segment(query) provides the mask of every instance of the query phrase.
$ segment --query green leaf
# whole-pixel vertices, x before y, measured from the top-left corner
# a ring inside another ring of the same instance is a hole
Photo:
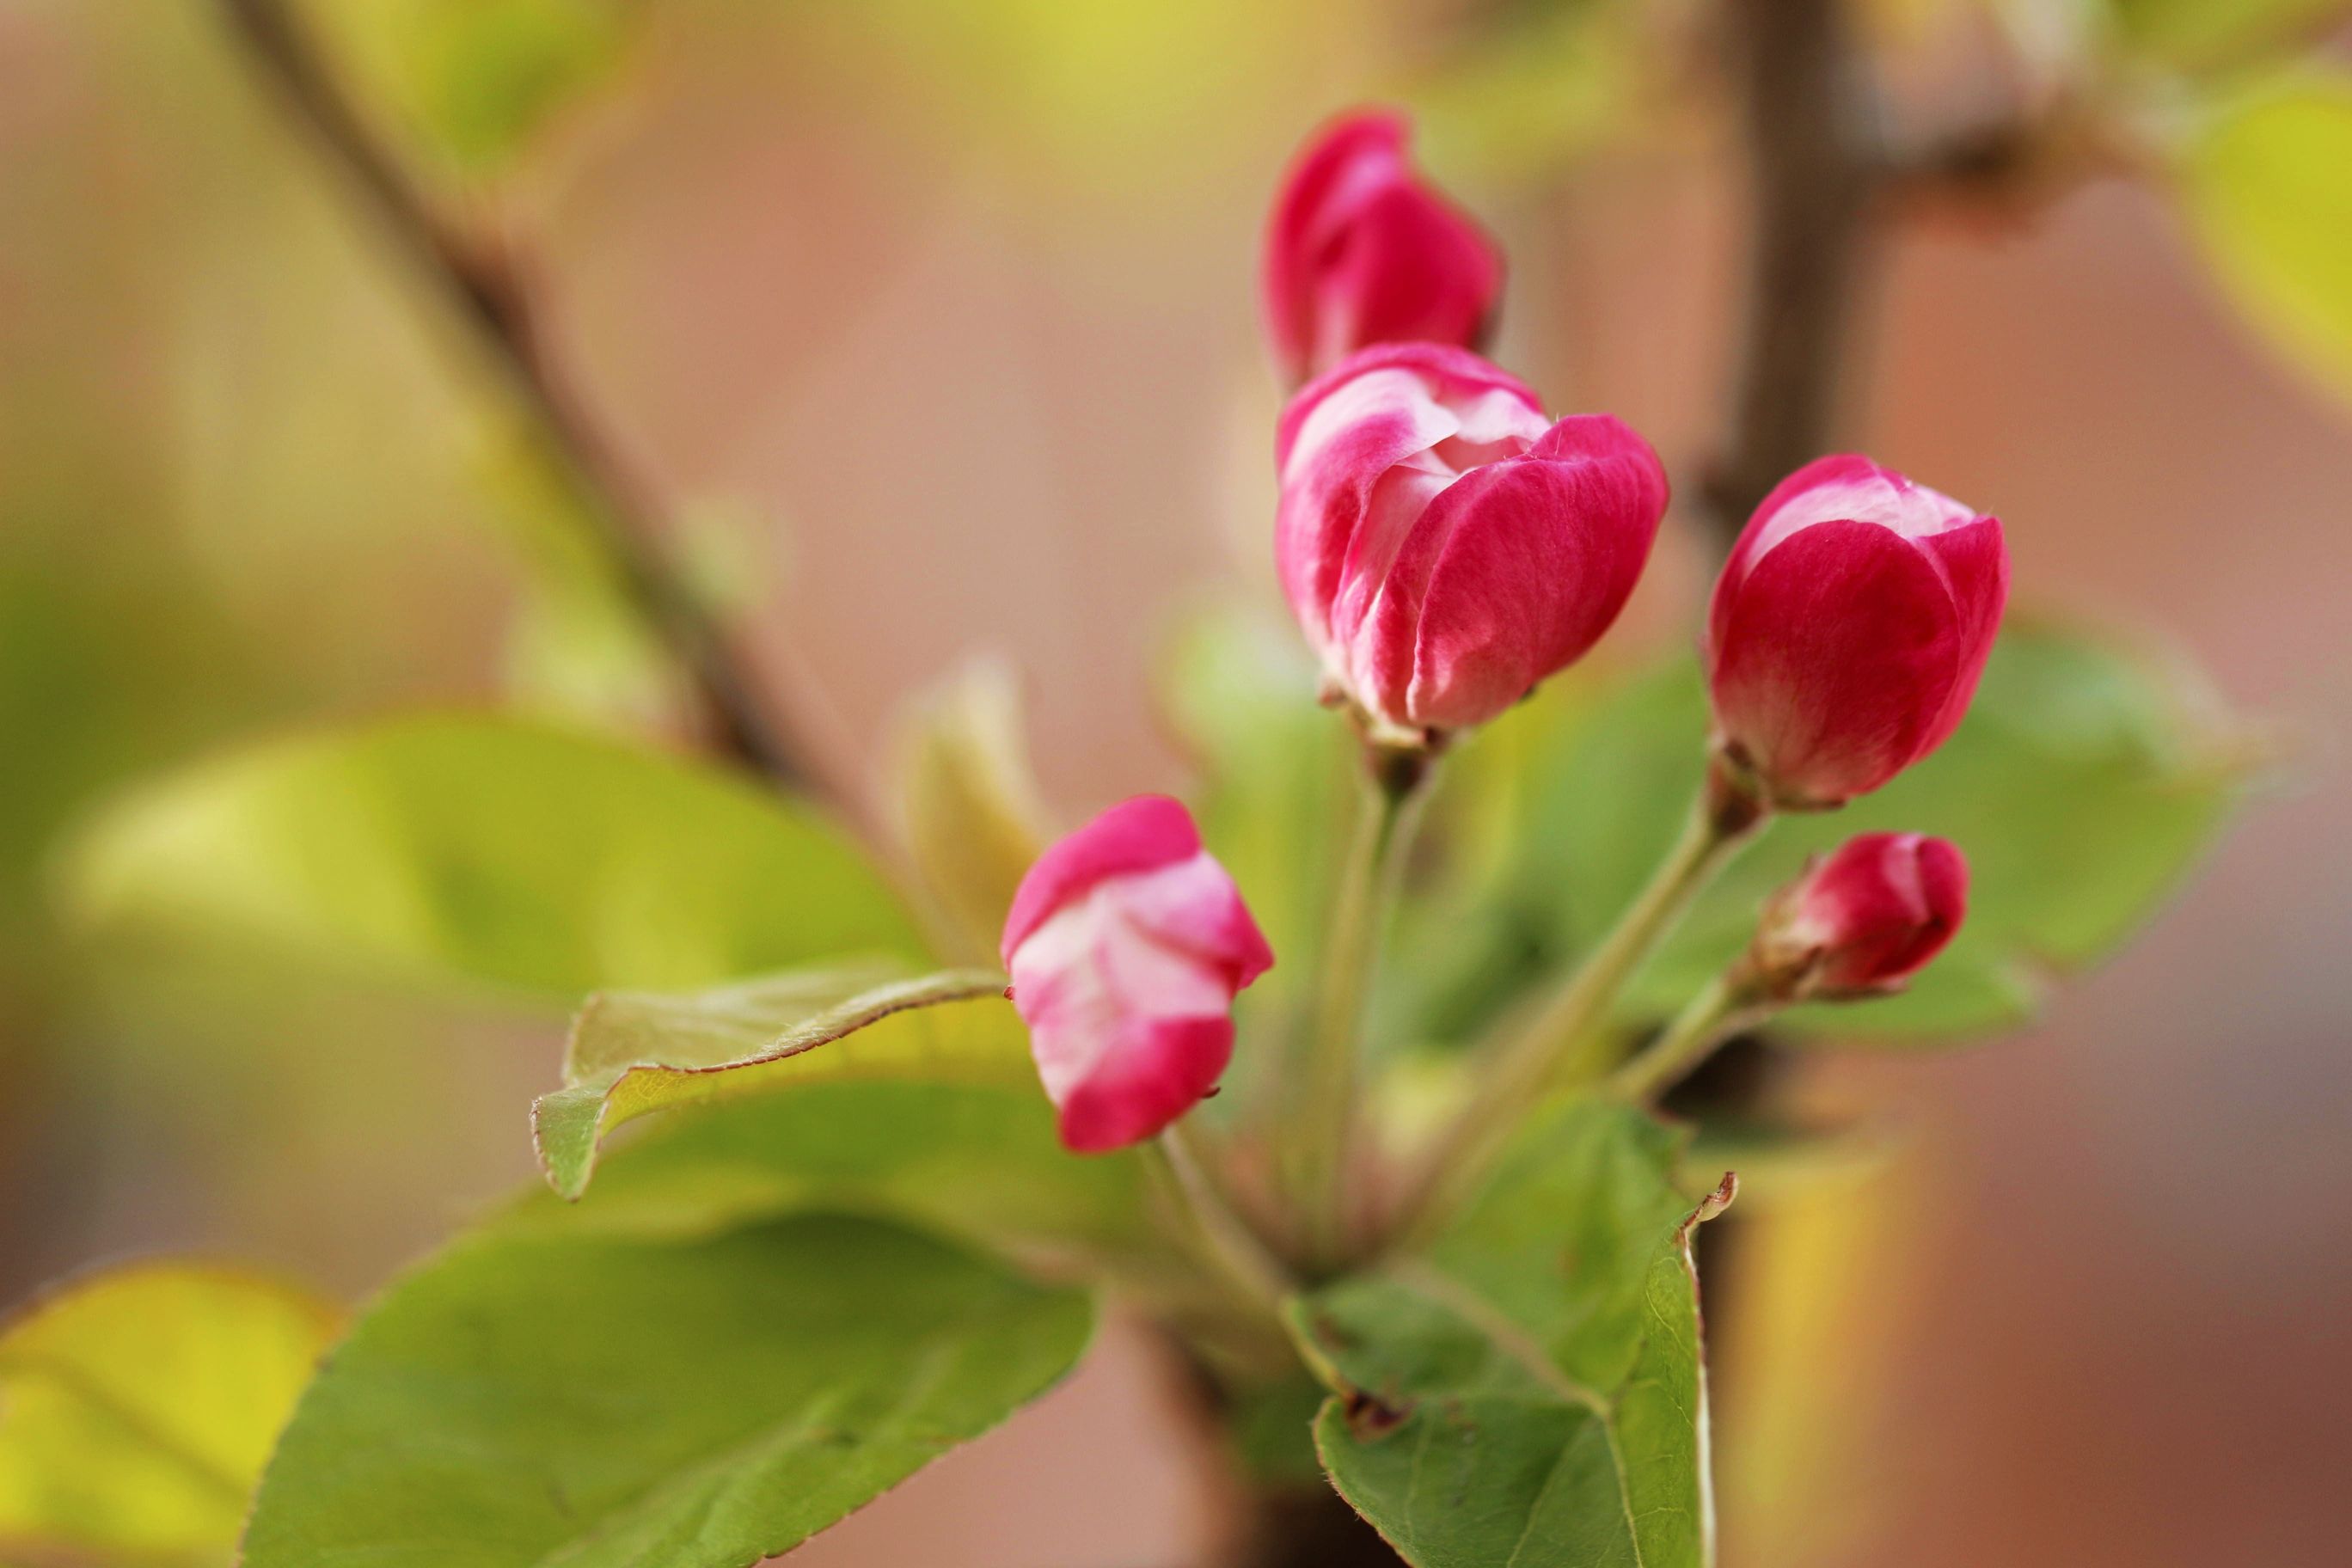
[[[709,1235],[758,1218],[819,1206],[909,1224],[990,1249],[1046,1259],[1126,1260],[1149,1234],[1144,1172],[1132,1152],[1079,1159],[1060,1146],[1050,1104],[1032,1082],[1018,1088],[905,1080],[835,1079],[709,1106],[670,1119],[604,1162],[592,1191],[574,1205],[544,1190],[514,1209],[507,1224],[577,1234],[587,1228],[663,1237]]]
[[[123,1266],[75,1281],[38,1302],[0,1333],[0,1543],[37,1552],[89,1552],[215,1557],[234,1546],[252,1487],[303,1384],[338,1325],[339,1313],[327,1304],[278,1281],[205,1265],[162,1260]]]
[[[1304,1351],[1336,1393],[1316,1420],[1316,1439],[1336,1487],[1407,1560],[1424,1568],[1491,1568],[1495,1564],[1698,1568],[1713,1556],[1705,1385],[1689,1233],[1730,1200],[1731,1177],[1694,1212],[1671,1181],[1679,1136],[1631,1108],[1581,1102],[1547,1110],[1520,1136],[1488,1188],[1428,1253],[1328,1287],[1293,1308]]]
[[[396,1285],[367,1312],[304,1396],[261,1485],[245,1547],[245,1568],[313,1568],[323,1561],[362,1561],[383,1568],[734,1568],[789,1549],[1042,1393],[1076,1363],[1094,1320],[1085,1293],[1034,1284],[950,1244],[865,1218],[805,1213],[693,1239],[649,1239],[581,1230],[488,1231],[459,1243]]]
[[[2318,40],[2331,23],[2340,21],[2347,10],[2344,0],[2108,0],[2121,40],[2126,47],[2165,64],[2197,70],[2224,68]]]
[[[467,174],[495,174],[526,150],[530,139],[557,114],[613,75],[625,56],[635,7],[629,0],[308,0],[308,8],[369,100],[380,104],[426,148]]]
[[[2244,314],[2288,357],[2311,370],[2339,394],[2352,397],[2352,71],[2315,65],[2278,74],[2218,105],[2184,143],[2179,172],[2179,195],[2222,285]]]
[[[995,972],[953,971],[909,979],[885,967],[867,965],[787,973],[689,994],[617,992],[594,995],[575,1017],[567,1046],[563,1089],[541,1097],[533,1108],[534,1140],[551,1186],[572,1198],[587,1187],[600,1140],[621,1124],[651,1112],[735,1094],[833,1078],[913,1078],[1015,1083],[1033,1079],[1024,1032],[1003,994],[1005,977]]]
[[[496,985],[568,1001],[611,985],[680,989],[858,952],[921,960],[925,949],[903,907],[848,838],[812,809],[683,758],[518,719],[449,716],[409,718],[266,744],[194,766],[126,797],[82,835],[68,866],[68,891],[87,919],[257,940],[295,953],[360,962],[426,981]]]
[[[1053,835],[1028,757],[1019,689],[1011,668],[999,659],[974,660],[914,704],[902,723],[891,778],[899,829],[925,886],[974,957],[992,956],[1015,890]]]
[[[2011,1026],[2033,1012],[2051,975],[2084,966],[2113,949],[2154,910],[2213,837],[2242,788],[2246,743],[2195,700],[2194,681],[2080,633],[2018,616],[2003,631],[1969,718],[1946,747],[1883,790],[1834,812],[1780,818],[1728,868],[1629,988],[1629,1012],[1651,1019],[1674,1011],[1748,941],[1762,900],[1800,871],[1806,858],[1867,830],[1924,831],[1953,838],[1969,857],[1972,874],[1970,910],[1961,933],[1903,996],[1866,1004],[1799,1008],[1783,1021],[1794,1034],[1901,1040],[1964,1036]],[[1491,906],[1518,911],[1518,931],[1556,963],[1598,939],[1662,856],[1697,787],[1707,710],[1695,661],[1685,656],[1595,700],[1580,692],[1562,693],[1548,744],[1533,748],[1523,854],[1507,886],[1486,895]]]

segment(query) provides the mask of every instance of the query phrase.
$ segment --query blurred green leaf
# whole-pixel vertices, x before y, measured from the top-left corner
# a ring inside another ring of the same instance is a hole
[[[1429,163],[1441,176],[1457,165],[1475,170],[1487,180],[1522,181],[1545,175],[1645,121],[1636,100],[1647,58],[1639,7],[1599,0],[1570,0],[1565,4],[1489,6],[1467,13],[1465,35],[1411,87],[1409,96],[1425,136]]]
[[[370,102],[380,104],[429,149],[468,174],[494,174],[513,160],[553,117],[614,74],[625,55],[636,6],[633,0],[303,0]]]
[[[916,700],[901,723],[891,777],[900,831],[926,887],[973,958],[992,956],[1017,885],[1053,835],[1029,759],[1020,695],[1014,673],[1003,660],[983,658],[968,663],[940,686]]]
[[[2003,632],[1969,715],[1950,743],[1883,790],[1836,812],[1781,818],[1733,864],[1629,989],[1629,1008],[1651,1018],[1677,1007],[1746,942],[1764,897],[1797,873],[1807,857],[1867,830],[1923,831],[1952,837],[1969,857],[1972,876],[1969,916],[1958,937],[1905,995],[1867,1004],[1800,1008],[1784,1020],[1796,1035],[1898,1039],[1969,1035],[2011,1026],[2032,1013],[2051,973],[2076,969],[2108,952],[2146,919],[2211,840],[2244,782],[2243,743],[2194,700],[2189,679],[2082,634],[2018,617]],[[1516,876],[1492,893],[1554,961],[1593,942],[1632,897],[1669,843],[1697,786],[1707,710],[1695,662],[1686,655],[1593,702],[1576,690],[1560,694],[1547,743],[1530,749],[1535,777]]]
[[[2222,284],[2242,312],[2288,357],[2314,371],[2340,394],[2352,397],[2352,71],[2312,66],[2273,77],[2216,105],[2181,148],[2179,195]]]
[[[611,985],[680,989],[849,954],[881,953],[919,963],[924,948],[902,906],[848,838],[812,809],[685,759],[544,725],[497,717],[413,717],[265,744],[196,765],[132,794],[100,817],[75,845],[67,865],[67,893],[88,920],[258,940],[295,952],[362,961],[430,981],[487,984],[570,999]]]
[[[30,1552],[129,1553],[142,1561],[225,1561],[236,1540],[252,1487],[285,1420],[339,1321],[335,1309],[278,1281],[205,1265],[161,1260],[126,1265],[72,1282],[33,1306],[0,1333],[0,1543]]]
[[[618,1125],[656,1111],[765,1089],[832,1078],[890,1077],[1020,1083],[1033,1079],[1024,1030],[1003,994],[1006,979],[996,972],[952,971],[914,978],[870,965],[782,974],[688,994],[619,992],[593,995],[575,1018],[567,1045],[563,1089],[541,1097],[533,1108],[534,1140],[550,1184],[565,1197],[577,1197],[588,1185],[600,1141]]]
[[[246,1568],[310,1568],[329,1559],[406,1568],[736,1568],[792,1547],[1044,1392],[1074,1365],[1091,1334],[1093,1310],[1084,1292],[1034,1284],[954,1246],[867,1218],[803,1213],[697,1238],[651,1238],[551,1226],[478,1232],[402,1279],[365,1313],[302,1399],[263,1480],[245,1543]]]
[[[2168,64],[2189,68],[2222,68],[2316,41],[2331,23],[2341,20],[2348,11],[2345,0],[2107,0],[2121,42],[2129,49]]]
[[[1687,1247],[1691,1229],[1728,1203],[1728,1185],[1693,1212],[1671,1179],[1680,1136],[1630,1108],[1577,1102],[1544,1113],[1521,1135],[1488,1188],[1428,1253],[1319,1290],[1293,1309],[1307,1352],[1336,1393],[1316,1420],[1317,1441],[1338,1489],[1411,1562],[1424,1568],[1486,1568],[1506,1562],[1570,1568],[1599,1563],[1695,1568],[1711,1560],[1712,1524],[1696,1291]]]

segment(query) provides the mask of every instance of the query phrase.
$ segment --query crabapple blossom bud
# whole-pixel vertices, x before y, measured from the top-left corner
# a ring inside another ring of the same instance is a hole
[[[1818,859],[1769,903],[1747,963],[1762,992],[1780,999],[1858,997],[1895,990],[1948,943],[1964,917],[1968,881],[1967,860],[1949,840],[1916,834],[1869,833],[1853,837],[1825,858]]]
[[[2007,596],[2008,563],[2000,522],[1856,455],[1820,458],[1785,479],[1759,507],[1730,553],[1714,595],[1705,642],[1717,743],[1729,762],[1775,806],[1802,810],[1832,806],[1880,786],[1947,740],[1967,710],[1995,636]]]
[[[1492,313],[1501,284],[1502,262],[1496,247],[1476,225],[1418,177],[1405,157],[1409,123],[1393,110],[1366,110],[1342,117],[1303,150],[1286,180],[1268,226],[1261,279],[1263,310],[1274,353],[1285,375],[1295,385],[1369,343],[1425,340],[1475,347]]]
[[[1182,804],[1149,795],[1117,805],[1049,848],[1029,870],[1016,891],[1003,931],[1001,953],[1013,979],[1009,995],[1031,1032],[1032,1053],[1046,1092],[1058,1109],[1061,1141],[1076,1152],[1104,1152],[1150,1138],[1211,1091],[1232,1055],[1234,996],[1273,964],[1273,955],[1227,872],[1203,850],[1193,821]]]
[[[1329,691],[1354,702],[1376,740],[1404,745],[1493,719],[1588,649],[1617,617],[1645,563],[1668,500],[1668,479],[1654,450],[1627,426],[1603,414],[1549,420],[1528,387],[1467,350],[1423,342],[1364,349],[1301,390],[1285,411],[1278,435],[1277,572],[1295,614],[1323,665]]]

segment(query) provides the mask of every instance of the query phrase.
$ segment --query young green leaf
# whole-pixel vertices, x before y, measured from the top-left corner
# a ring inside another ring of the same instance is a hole
[[[41,1554],[124,1553],[146,1562],[159,1556],[224,1553],[233,1546],[267,1455],[340,1320],[336,1309],[279,1281],[206,1265],[159,1260],[122,1266],[70,1283],[36,1304],[0,1333],[0,1542]]]
[[[2182,148],[2178,191],[2221,282],[2242,310],[2282,352],[2307,366],[2341,395],[2352,395],[2352,71],[2315,65],[2280,72],[2234,93],[2210,111]]]
[[[365,1314],[303,1397],[262,1482],[245,1544],[245,1568],[309,1568],[329,1560],[389,1568],[735,1568],[787,1550],[1044,1392],[1076,1362],[1094,1320],[1085,1293],[1039,1285],[949,1244],[866,1218],[803,1213],[693,1238],[626,1237],[583,1226],[491,1227],[454,1246],[397,1284]]]
[[[682,989],[852,953],[887,954],[919,963],[925,948],[900,902],[850,839],[812,808],[686,759],[549,725],[497,717],[418,716],[268,743],[194,766],[126,797],[84,833],[67,865],[68,894],[88,920],[251,940],[328,960],[356,961],[432,983],[501,986],[569,1003],[612,985]]]
[[[2020,618],[2003,630],[1969,715],[1948,744],[1886,787],[1838,811],[1780,818],[1696,903],[1660,955],[1633,978],[1626,1007],[1636,1017],[1665,1017],[1747,942],[1763,899],[1800,871],[1806,858],[1869,830],[1941,834],[1961,846],[1972,867],[1970,910],[1958,937],[1900,996],[1860,1005],[1800,1007],[1781,1024],[1792,1036],[1899,1041],[1964,1037],[2013,1026],[2033,1011],[2051,974],[2085,966],[2121,942],[2173,888],[2215,835],[2244,787],[2248,745],[2193,697],[2193,683],[2082,633]],[[1564,961],[1606,929],[1670,842],[1697,785],[1707,710],[1694,661],[1685,656],[1604,693],[1561,692],[1544,743],[1529,746],[1520,856],[1505,883],[1478,892],[1499,929],[1488,945],[1520,956],[1521,972]],[[1502,959],[1468,954],[1465,973],[1508,968]],[[1510,989],[1493,984],[1474,1022]]]
[[[866,965],[785,973],[689,994],[617,992],[593,995],[574,1019],[567,1047],[563,1088],[540,1098],[533,1107],[534,1139],[548,1181],[564,1197],[577,1197],[589,1183],[599,1142],[618,1125],[651,1112],[730,1095],[835,1078],[905,1078],[1002,1083],[1024,1081],[1033,1075],[1018,1019],[1003,998],[1005,978],[996,972],[952,971],[910,979],[887,966]]]
[[[1150,1241],[1144,1170],[1133,1152],[1079,1160],[1060,1146],[1050,1105],[1035,1087],[837,1078],[701,1107],[661,1122],[604,1163],[588,1196],[573,1204],[542,1189],[506,1217],[509,1226],[665,1237],[706,1235],[774,1215],[823,1206],[887,1218],[991,1250],[1053,1261],[1139,1262]]]
[[[1426,1254],[1339,1282],[1294,1305],[1303,1351],[1335,1393],[1316,1419],[1316,1440],[1335,1486],[1407,1560],[1422,1568],[1490,1568],[1494,1564],[1703,1568],[1714,1551],[1705,1384],[1689,1233],[1731,1201],[1732,1177],[1692,1211],[1671,1180],[1679,1136],[1631,1108],[1578,1102],[1546,1112],[1523,1132],[1486,1190]]]

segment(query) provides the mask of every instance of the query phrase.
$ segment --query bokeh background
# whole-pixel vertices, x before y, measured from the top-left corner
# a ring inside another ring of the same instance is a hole
[[[1370,96],[1416,106],[1431,166],[1502,235],[1514,268],[1499,355],[1563,408],[1610,408],[1651,435],[1689,488],[1719,434],[1740,293],[1738,130],[1713,79],[1704,9],[1453,0],[876,0],[861,5],[350,2],[320,11],[363,93],[446,198],[540,258],[557,353],[671,505],[682,551],[719,590],[839,782],[874,778],[898,703],[979,648],[1022,670],[1049,798],[1068,817],[1184,776],[1150,706],[1146,672],[1184,605],[1236,580],[1267,589],[1274,389],[1254,332],[1255,240],[1282,160],[1318,119]],[[2352,1361],[2352,997],[2341,954],[2352,930],[2352,384],[2252,325],[2210,272],[2167,173],[2102,172],[2020,203],[1929,205],[1891,215],[1848,402],[1853,443],[2007,520],[2021,600],[2066,603],[2171,640],[2275,742],[2271,773],[2205,870],[2129,951],[2066,991],[2031,1033],[1970,1052],[1814,1063],[1806,1093],[1901,1119],[1907,1152],[1841,1207],[1804,1322],[1819,1396],[1759,1414],[1727,1343],[1726,1461],[1726,1559],[1739,1565],[2342,1563]],[[120,1254],[190,1249],[260,1262],[353,1299],[531,1170],[521,1108],[555,1079],[555,1026],[358,978],[93,942],[66,929],[52,896],[55,847],[122,782],[232,740],[336,715],[516,702],[597,723],[658,727],[674,692],[594,584],[517,451],[512,415],[329,170],[261,93],[210,7],[189,0],[0,0],[0,1297]],[[1211,1550],[1218,1491],[1140,1335],[1116,1333],[1075,1384],[814,1543],[795,1562],[1172,1568]],[[2021,5],[2004,33],[1967,5],[1874,5],[1865,29],[1916,116],[1964,114],[2027,61],[2084,46],[2090,6]],[[1621,640],[1682,637],[1706,556],[1692,528],[1670,539]]]

